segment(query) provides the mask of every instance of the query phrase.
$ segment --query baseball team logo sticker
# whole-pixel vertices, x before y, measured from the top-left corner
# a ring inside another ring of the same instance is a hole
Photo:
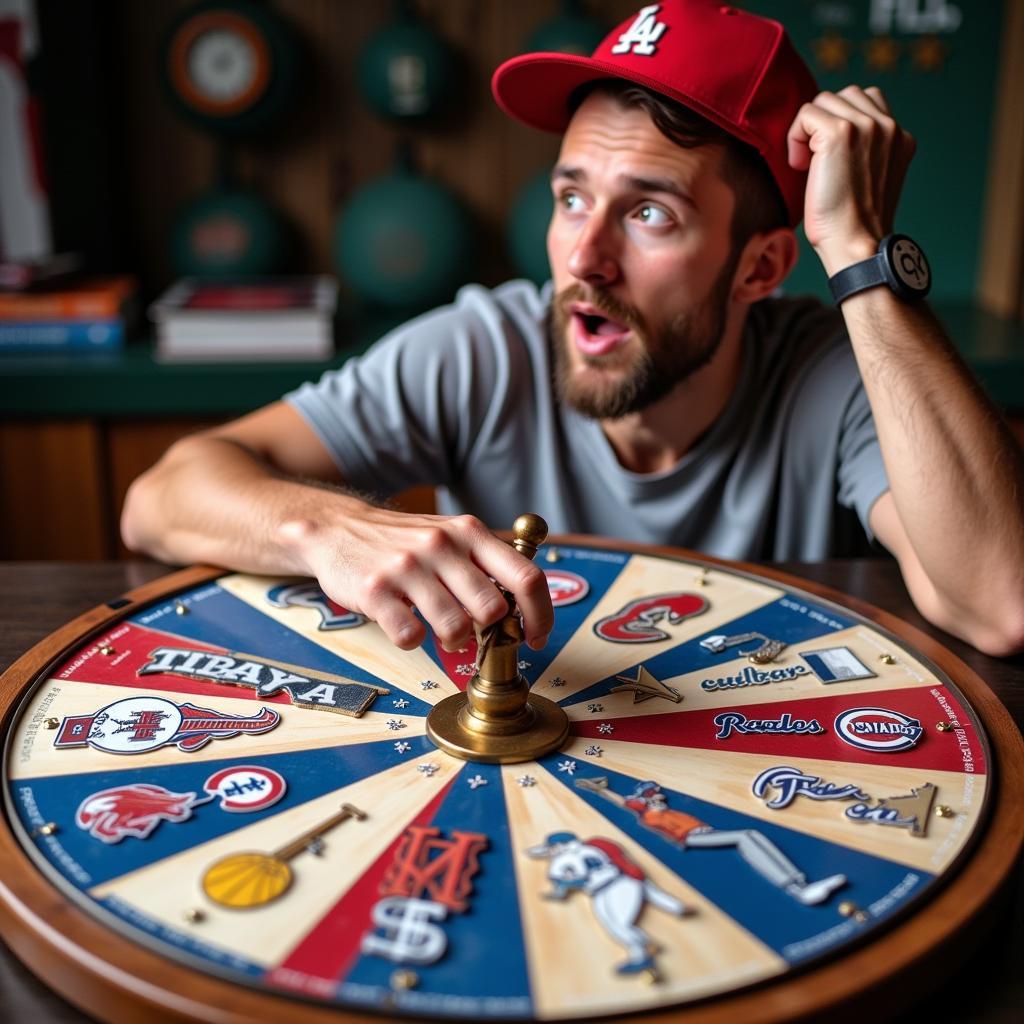
[[[817,719],[804,719],[796,718],[787,711],[777,718],[751,719],[739,712],[723,712],[714,717],[713,722],[717,730],[715,740],[724,740],[733,734],[744,735],[818,735],[827,731]]]
[[[848,709],[837,716],[833,725],[837,736],[847,744],[860,749],[875,752],[895,752],[911,749],[918,743],[924,732],[919,720],[889,709],[868,707]]]
[[[361,938],[361,951],[365,954],[384,958],[398,964],[429,965],[439,960],[449,947],[447,930],[432,922],[446,921],[449,913],[460,914],[470,909],[473,892],[473,877],[479,869],[479,857],[489,844],[487,836],[481,833],[452,830],[447,839],[436,826],[409,825],[379,888],[380,898],[370,910],[374,927]]]
[[[286,780],[276,771],[260,766],[246,766],[227,767],[210,776],[203,785],[210,797],[220,797],[220,809],[231,812],[252,812],[266,809],[274,805],[285,795],[287,788]]]
[[[176,793],[158,785],[137,783],[102,790],[85,798],[76,810],[75,821],[77,826],[105,844],[116,844],[126,837],[146,839],[162,821],[181,823],[192,817],[192,810],[198,801],[196,792]]]
[[[630,602],[617,612],[601,619],[594,626],[594,633],[602,639],[618,643],[640,643],[657,642],[670,639],[670,634],[658,626],[663,621],[672,626],[680,625],[686,619],[704,612],[708,606],[707,600],[701,595],[691,593],[677,592],[639,598]]]
[[[558,607],[574,604],[586,597],[590,590],[589,582],[583,577],[570,571],[558,569],[549,569],[545,571],[549,593],[553,606]]]
[[[614,966],[618,975],[632,975],[650,971],[658,977],[658,966],[654,957],[661,949],[640,926],[639,921],[646,916],[645,908],[649,905],[673,916],[682,917],[686,909],[681,900],[655,884],[621,845],[608,837],[597,836],[581,839],[571,831],[549,833],[543,842],[526,849],[527,856],[546,860],[549,866],[546,873],[550,888],[543,898],[563,902],[575,891],[582,891],[591,898],[593,914],[610,939],[624,948],[628,958]]]
[[[89,715],[68,716],[63,719],[53,746],[60,749],[87,745],[104,752],[118,754],[140,754],[173,744],[184,752],[196,751],[214,739],[227,739],[245,734],[261,734],[273,729],[280,721],[279,713],[265,706],[256,716],[248,717],[225,714],[186,703],[180,705],[159,696],[145,695],[123,699],[108,705]]]
[[[761,641],[750,649],[738,651],[739,655],[747,658],[755,664],[766,664],[776,659],[787,647],[786,643],[768,637],[762,633],[754,631],[731,635],[715,634],[700,640],[700,646],[709,653],[718,654],[728,649],[750,641]]]
[[[364,624],[367,620],[365,616],[345,608],[328,598],[319,585],[314,582],[303,582],[299,583],[278,585],[268,591],[266,597],[271,605],[278,608],[295,607],[315,609],[320,615],[319,631],[327,631],[353,628]]]
[[[138,669],[138,676],[167,673],[187,678],[253,688],[259,697],[266,698],[284,692],[295,706],[317,710],[324,710],[359,717],[372,705],[376,697],[390,692],[386,687],[360,682],[330,673],[308,670],[294,671],[299,667],[238,652],[219,653],[175,647],[159,647],[150,652],[148,662]]]

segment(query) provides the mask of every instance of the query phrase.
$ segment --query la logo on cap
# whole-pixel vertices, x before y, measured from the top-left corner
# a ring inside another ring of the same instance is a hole
[[[610,51],[614,54],[623,54],[631,51],[635,54],[649,56],[656,52],[655,44],[667,28],[666,23],[657,21],[655,16],[660,8],[660,4],[653,4],[641,8],[633,22],[619,38],[617,43]]]

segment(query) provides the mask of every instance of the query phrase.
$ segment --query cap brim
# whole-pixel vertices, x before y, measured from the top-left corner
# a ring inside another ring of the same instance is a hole
[[[584,83],[602,78],[624,78],[623,69],[619,66],[582,56],[543,52],[524,55],[510,59],[497,68],[492,78],[492,92],[500,108],[511,117],[537,129],[550,132],[563,132],[569,122],[568,100],[573,90]]]
[[[664,83],[614,63],[588,57],[559,53],[532,53],[512,58],[498,67],[492,78],[492,93],[500,108],[511,117],[539,130],[560,133],[566,129],[571,118],[567,103],[574,89],[588,82],[605,78],[625,79],[647,87],[656,92],[676,100],[763,153],[764,142],[752,132],[732,123],[724,123],[720,114],[693,97],[668,88]]]

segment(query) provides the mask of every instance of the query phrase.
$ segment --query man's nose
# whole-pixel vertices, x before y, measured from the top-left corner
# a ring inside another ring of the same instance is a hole
[[[608,285],[614,282],[619,273],[615,247],[615,228],[606,215],[594,211],[588,218],[577,238],[568,260],[568,270],[577,280],[594,285]]]

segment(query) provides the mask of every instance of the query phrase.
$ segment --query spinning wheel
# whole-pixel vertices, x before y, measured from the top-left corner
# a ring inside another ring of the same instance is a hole
[[[0,928],[6,941],[46,980],[94,1014],[113,1020],[144,1007],[148,1019],[331,1021],[370,1011],[451,1019],[583,1019],[662,1008],[681,1021],[770,1020],[826,1008],[898,979],[914,964],[941,962],[947,941],[980,915],[1012,871],[1024,834],[1024,811],[1000,781],[1022,775],[1021,744],[1012,722],[981,681],[946,650],[881,611],[866,617],[790,578],[673,552],[569,538],[539,548],[556,609],[555,629],[545,651],[518,650],[518,668],[533,692],[566,711],[570,735],[536,760],[490,763],[450,756],[428,738],[427,714],[474,679],[477,647],[447,654],[431,638],[414,653],[394,649],[375,625],[329,602],[312,583],[188,569],[90,613],[29,653],[3,676],[7,822],[1,833]]]

